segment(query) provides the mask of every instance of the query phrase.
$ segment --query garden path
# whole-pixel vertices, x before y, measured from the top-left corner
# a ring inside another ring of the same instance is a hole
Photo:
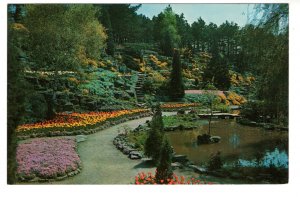
[[[61,181],[54,182],[51,184],[128,184],[133,183],[135,177],[138,173],[143,171],[150,172],[154,173],[155,168],[148,165],[147,166],[147,162],[139,160],[131,160],[125,155],[120,151],[115,148],[112,142],[114,138],[118,135],[118,130],[122,130],[122,128],[126,125],[132,128],[136,127],[140,124],[142,124],[151,119],[151,117],[147,117],[139,119],[133,120],[114,126],[93,134],[87,136],[87,140],[78,144],[78,152],[80,156],[83,166],[83,168],[81,172],[75,176],[66,179]],[[174,112],[164,112],[163,115],[168,115],[175,114]]]

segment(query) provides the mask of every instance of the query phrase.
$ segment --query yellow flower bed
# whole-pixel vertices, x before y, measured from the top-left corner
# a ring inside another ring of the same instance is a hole
[[[139,113],[149,111],[145,109],[134,109],[132,110],[122,110],[110,112],[100,112],[78,113],[73,112],[75,113],[68,114],[62,113],[58,114],[56,118],[52,120],[37,123],[31,124],[25,124],[18,126],[16,130],[17,132],[21,132],[33,130],[38,129],[61,129],[80,128],[84,128],[90,126],[94,126],[100,123],[102,123],[108,120],[110,120],[128,115],[138,114]]]

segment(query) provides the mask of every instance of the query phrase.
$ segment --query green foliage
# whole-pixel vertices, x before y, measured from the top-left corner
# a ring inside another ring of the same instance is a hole
[[[16,150],[17,142],[15,129],[21,121],[24,114],[25,108],[24,104],[26,97],[27,84],[24,78],[24,74],[23,69],[26,64],[19,58],[23,52],[24,48],[24,42],[27,38],[27,34],[24,32],[13,28],[11,23],[8,23],[8,52],[7,65],[8,63],[7,71],[7,75],[8,79],[7,84],[7,184],[13,184],[16,182],[16,178],[15,174],[16,170]]]
[[[168,182],[167,179],[172,179],[173,175],[173,172],[171,164],[172,162],[172,154],[173,152],[171,147],[167,138],[164,138],[161,151],[160,150],[160,155],[159,164],[156,170],[157,170],[155,175],[156,181],[157,183],[161,184],[163,179],[163,183],[167,183]]]
[[[185,94],[184,99],[186,102],[195,103],[208,103],[207,96],[203,94]]]
[[[47,104],[45,97],[40,93],[36,92],[32,92],[26,99],[25,103],[26,109],[25,107],[26,112],[22,121],[23,123],[27,123],[40,122],[46,119],[47,119],[47,113],[48,109]]]
[[[242,106],[241,113],[242,116],[252,121],[262,122],[266,115],[268,115],[268,113],[266,110],[266,105],[264,102],[260,101],[248,101],[247,103]]]
[[[213,56],[211,60],[207,66],[204,70],[203,75],[203,80],[207,83],[211,83],[215,85],[218,89],[223,90],[228,90],[230,86],[230,82],[229,69],[227,64],[222,54],[219,53],[218,47],[214,43],[212,55]]]
[[[144,146],[146,142],[147,136],[148,138],[147,132],[142,131],[140,132],[129,132],[127,136],[128,142],[132,143],[134,144],[136,149],[144,151]]]
[[[82,55],[85,58],[98,59],[100,52],[103,48],[106,37],[102,26],[95,17],[96,13],[96,9],[91,5],[85,5],[81,4],[75,5],[45,4],[33,4],[31,5],[26,5],[27,10],[26,12],[25,25],[29,30],[29,37],[27,41],[27,47],[30,53],[30,57],[35,64],[35,69],[56,70],[79,70],[81,63]]]
[[[230,107],[229,106],[225,104],[220,103],[218,104],[214,107],[214,110],[219,111],[221,111],[223,113],[229,113],[230,111]]]
[[[108,36],[107,41],[106,53],[109,55],[113,56],[115,51],[115,45],[114,43],[113,32],[110,17],[109,13],[108,12],[108,7],[106,6],[101,9],[102,8],[98,6],[100,5],[96,5],[96,6],[98,9],[99,16],[98,18],[106,29],[106,32]]]
[[[177,47],[180,41],[180,37],[178,34],[177,30],[176,17],[170,6],[169,6],[161,13],[157,16],[158,17],[153,18],[154,22],[154,39],[158,41],[160,44],[161,49],[166,56],[173,56],[173,49]]]
[[[197,120],[195,120],[195,115],[189,114],[186,114],[182,115],[179,116],[177,115],[171,116],[163,116],[163,123],[165,127],[177,127],[181,125],[185,127],[197,127],[203,124],[203,121]]]
[[[144,149],[145,151],[145,155],[152,158],[155,163],[157,164],[159,161],[160,156],[160,152],[162,145],[162,141],[164,133],[163,128],[164,128],[162,118],[162,113],[159,105],[158,105],[156,106],[155,106],[153,118],[152,118],[150,126],[150,130],[148,136],[146,140]]]
[[[174,53],[172,66],[172,70],[170,78],[169,87],[169,95],[170,99],[175,101],[184,97],[184,86],[182,76],[182,70],[180,56],[179,50],[175,50]]]

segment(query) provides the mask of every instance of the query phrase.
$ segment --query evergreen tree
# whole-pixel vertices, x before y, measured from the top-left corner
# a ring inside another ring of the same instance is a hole
[[[163,53],[167,56],[172,56],[173,54],[173,49],[179,45],[181,38],[180,40],[180,35],[178,34],[178,30],[177,26],[176,17],[170,6],[168,6],[165,10],[156,17],[153,18],[154,23],[154,27],[153,31],[154,35],[154,39],[159,42],[160,47]]]
[[[160,184],[164,184],[168,183],[167,179],[172,179],[173,175],[173,172],[171,164],[172,162],[172,154],[173,152],[171,147],[167,138],[164,138],[164,139],[161,151],[160,152],[160,158],[155,177],[156,177],[156,182]]]
[[[7,180],[8,184],[14,184],[16,181],[15,172],[16,174],[16,151],[17,143],[16,134],[15,130],[21,120],[25,110],[24,103],[26,96],[26,84],[24,78],[24,61],[21,61],[20,54],[23,53],[24,43],[27,38],[28,29],[24,28],[14,28],[14,23],[8,23],[9,28],[8,29],[8,67],[7,74],[8,78],[7,85]],[[18,18],[18,22],[20,22],[20,18]]]
[[[174,100],[182,99],[184,96],[184,86],[182,76],[182,68],[181,63],[180,54],[179,50],[175,49],[174,52],[173,59],[171,77],[170,75],[169,91],[169,95],[170,99],[176,101]]]
[[[228,90],[230,86],[230,82],[229,69],[223,55],[219,53],[219,50],[217,45],[214,41],[214,43],[212,47],[212,58],[211,60],[205,69],[203,73],[203,79],[206,84],[211,83],[217,88],[223,90]]]
[[[115,51],[115,48],[113,35],[113,31],[111,23],[110,16],[108,10],[108,6],[103,6],[101,11],[99,7],[100,17],[98,17],[101,22],[102,25],[106,28],[106,32],[108,37],[107,40],[106,53],[109,55],[113,56]],[[99,6],[97,5],[96,5],[97,7]]]
[[[162,114],[161,109],[159,103],[154,109],[154,114],[150,124],[150,130],[148,136],[148,137],[146,140],[144,149],[145,155],[152,158],[156,165],[157,164],[158,164],[160,156],[160,152],[162,144],[162,141],[164,133],[163,128],[164,128],[162,118]]]

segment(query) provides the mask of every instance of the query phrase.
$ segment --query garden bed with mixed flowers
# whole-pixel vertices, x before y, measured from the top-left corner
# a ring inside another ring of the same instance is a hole
[[[161,105],[162,112],[163,111],[165,111],[170,112],[180,110],[178,109],[190,110],[195,107],[199,107],[201,105],[198,103],[165,103]]]
[[[42,138],[26,140],[18,145],[16,154],[17,166],[17,176],[19,181],[41,181],[60,180],[70,176],[73,176],[80,172],[81,166],[81,161],[79,156],[76,151],[76,142],[75,137],[53,137],[51,138]]]
[[[118,124],[122,122],[143,117],[150,116],[151,112],[146,109],[135,109],[131,110],[122,110],[110,112],[100,112],[78,113],[73,113],[69,114],[65,113],[60,113],[52,120],[31,124],[27,124],[21,125],[17,127],[17,135],[19,139],[23,139],[39,137],[62,136],[74,135],[83,134],[90,134],[106,128],[112,125]]]

